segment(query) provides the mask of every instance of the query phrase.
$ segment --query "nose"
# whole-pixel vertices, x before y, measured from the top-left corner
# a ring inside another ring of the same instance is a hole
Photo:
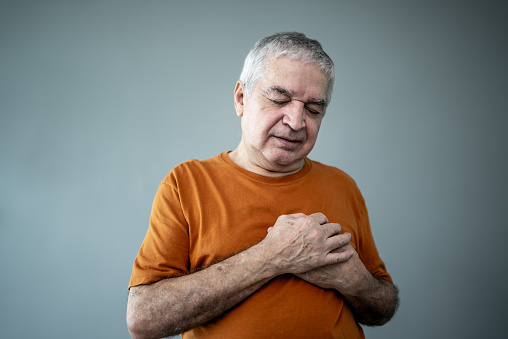
[[[290,104],[285,106],[284,114],[282,120],[283,124],[289,126],[292,130],[297,131],[302,130],[305,126],[305,120],[306,116],[304,103],[296,100],[292,100]]]

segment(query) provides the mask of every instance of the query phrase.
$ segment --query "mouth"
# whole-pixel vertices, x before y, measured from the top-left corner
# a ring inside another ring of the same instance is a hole
[[[291,142],[301,142],[301,140],[299,139],[290,138],[288,137],[276,136],[276,138],[284,140]]]
[[[285,147],[291,149],[293,149],[300,145],[302,142],[302,140],[298,139],[291,138],[279,136],[274,136],[275,139]]]

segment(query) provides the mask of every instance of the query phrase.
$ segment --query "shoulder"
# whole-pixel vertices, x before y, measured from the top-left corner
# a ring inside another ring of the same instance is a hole
[[[222,157],[222,154],[218,154],[220,155],[204,160],[190,159],[177,165],[168,173],[164,179],[161,184],[165,184],[171,186],[178,186],[178,182],[190,180],[194,177],[201,177],[204,175],[210,175],[211,173],[218,172],[225,167],[225,164]]]
[[[315,182],[320,184],[322,187],[326,187],[326,190],[331,191],[340,192],[356,199],[363,200],[362,194],[355,180],[348,174],[344,171],[336,167],[328,165],[315,161],[311,160],[312,164],[312,177]]]
[[[336,167],[324,164],[318,161],[310,160],[312,164],[312,170],[314,174],[325,178],[328,180],[336,180],[348,185],[356,187],[358,186],[352,177],[342,170]]]

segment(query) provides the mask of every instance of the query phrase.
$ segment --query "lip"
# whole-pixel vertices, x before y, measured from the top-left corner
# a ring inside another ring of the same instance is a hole
[[[280,143],[287,148],[293,149],[299,146],[302,142],[302,140],[296,139],[287,138],[280,136],[274,136],[275,139]]]

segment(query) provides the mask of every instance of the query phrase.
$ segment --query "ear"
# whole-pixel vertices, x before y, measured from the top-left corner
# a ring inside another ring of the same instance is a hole
[[[237,116],[242,118],[244,111],[244,90],[243,83],[239,80],[236,84],[234,92],[234,104]]]

